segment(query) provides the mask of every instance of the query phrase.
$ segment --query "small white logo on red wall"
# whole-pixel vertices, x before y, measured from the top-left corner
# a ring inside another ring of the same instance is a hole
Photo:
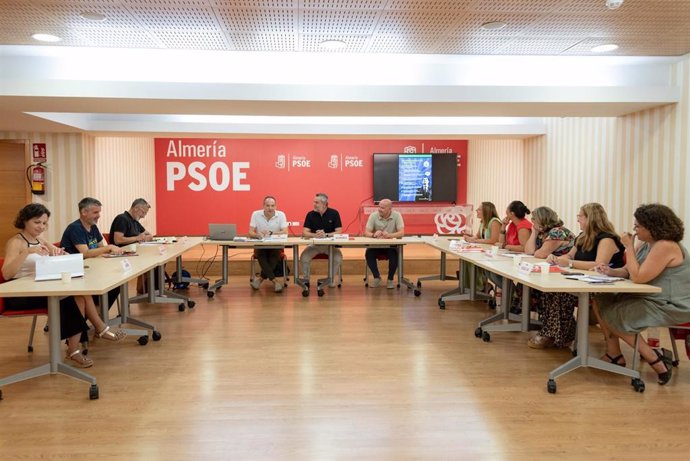
[[[409,154],[413,154],[417,152],[417,150],[415,146],[407,146],[403,148],[403,153]]]
[[[473,215],[473,208],[470,204],[463,206],[456,206],[443,209],[436,213],[434,220],[438,234],[460,234],[466,227],[470,228],[467,224],[471,223],[471,219]]]
[[[346,168],[363,168],[364,166],[364,161],[357,156],[345,156],[344,163],[343,161],[343,166]]]
[[[283,154],[279,154],[275,163],[275,167],[281,169],[282,169],[286,168],[286,164],[287,164],[286,160],[286,156]]]
[[[333,169],[337,169],[339,166],[339,158],[337,154],[332,154],[328,163],[328,167]]]

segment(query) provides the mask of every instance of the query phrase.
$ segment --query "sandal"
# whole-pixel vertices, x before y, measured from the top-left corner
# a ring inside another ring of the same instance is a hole
[[[88,368],[93,366],[93,360],[85,356],[80,352],[82,351],[78,349],[70,353],[68,350],[65,360],[72,360],[74,366],[81,368]]]
[[[127,334],[123,329],[119,329],[112,331],[110,330],[110,326],[106,326],[101,332],[96,333],[96,337],[103,339],[116,342],[121,340],[125,338]]]
[[[621,354],[615,357],[610,356],[607,352],[604,357],[608,360],[606,360],[612,364],[618,365],[622,367],[627,367],[623,354]],[[623,361],[621,364],[621,359],[623,359]],[[603,357],[602,360],[604,359]]]
[[[658,376],[657,381],[659,385],[664,385],[668,383],[672,376],[672,371],[673,367],[672,363],[673,359],[671,352],[666,350],[662,348],[662,353],[655,349],[653,349],[657,356],[657,360],[653,362],[649,362],[649,365],[652,366],[658,363],[663,362],[666,369],[666,372],[657,373]]]

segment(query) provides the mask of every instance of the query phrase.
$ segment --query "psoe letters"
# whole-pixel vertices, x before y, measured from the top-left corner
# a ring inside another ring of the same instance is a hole
[[[231,162],[232,174],[229,165],[219,161],[211,163],[207,168],[207,163],[196,161],[190,163],[188,167],[183,162],[166,162],[166,186],[167,191],[174,191],[177,184],[181,182],[183,186],[187,186],[191,190],[196,192],[205,191],[209,185],[215,191],[224,191],[229,188],[232,181],[232,191],[250,191],[250,185],[242,182],[248,177],[246,171],[250,166],[250,162]]]

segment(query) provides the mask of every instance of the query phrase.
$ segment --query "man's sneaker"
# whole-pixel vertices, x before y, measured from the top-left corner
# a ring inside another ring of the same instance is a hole
[[[258,290],[260,286],[262,280],[258,277],[255,277],[250,283],[253,289]]]
[[[282,282],[274,281],[274,291],[277,293],[282,292],[282,291],[284,287]]]
[[[393,280],[388,280],[386,285],[387,289],[394,289],[396,286]]]
[[[375,288],[379,287],[381,284],[381,279],[380,277],[378,278],[374,278],[372,282],[369,285],[370,287]]]

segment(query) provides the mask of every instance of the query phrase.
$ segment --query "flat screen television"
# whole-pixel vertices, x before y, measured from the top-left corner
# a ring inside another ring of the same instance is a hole
[[[414,154],[374,153],[373,168],[373,186],[375,203],[385,198],[398,202],[457,202],[457,154],[434,154],[426,153]]]

